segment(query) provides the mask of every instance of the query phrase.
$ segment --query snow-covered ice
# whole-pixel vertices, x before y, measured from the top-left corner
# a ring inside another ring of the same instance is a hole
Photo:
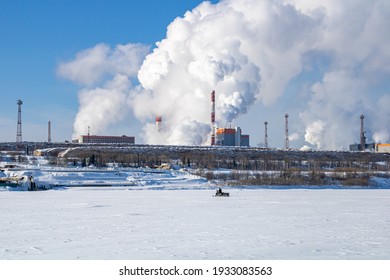
[[[341,189],[337,187],[319,187],[310,190],[303,186],[283,187],[246,187],[240,186],[223,188],[230,193],[230,197],[213,197],[216,187],[205,179],[191,174],[184,170],[65,168],[45,166],[26,166],[21,168],[7,169],[0,176],[33,176],[38,186],[55,187],[51,190],[34,192],[8,191],[16,188],[0,187],[0,259],[185,259],[385,259],[390,260],[390,195],[389,182],[378,177],[375,182],[377,189]]]
[[[66,188],[37,192],[0,192],[0,259],[7,259],[284,259],[390,259],[390,190],[383,189],[357,190],[324,189],[320,190],[290,189],[286,190],[231,188],[225,190],[231,193],[229,198],[213,197],[214,189],[205,182],[203,187],[192,191],[187,181],[182,179],[183,189],[149,185],[150,189],[126,187],[100,187]]]
[[[206,179],[192,174],[184,170],[168,170],[128,168],[114,169],[80,168],[72,168],[52,167],[48,166],[42,167],[37,167],[25,166],[6,170],[5,173],[0,172],[0,176],[20,177],[33,176],[36,183],[39,188],[48,188],[64,186],[68,187],[77,186],[130,186],[134,189],[145,189],[149,188],[158,189],[165,189],[169,188],[178,189],[189,188],[193,189],[200,188],[209,188],[210,185]],[[5,189],[0,187],[0,191]]]

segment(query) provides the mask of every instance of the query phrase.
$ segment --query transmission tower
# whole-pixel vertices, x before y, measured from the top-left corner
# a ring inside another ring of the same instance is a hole
[[[21,99],[17,100],[18,110],[17,128],[16,142],[18,143],[22,143],[22,128],[21,111],[21,106],[23,103]]]
[[[285,149],[289,149],[289,142],[288,127],[288,118],[289,116],[286,112],[285,117]]]
[[[364,128],[364,116],[363,113],[360,117],[361,121],[360,132],[360,150],[363,151],[365,150],[366,142],[366,140]]]

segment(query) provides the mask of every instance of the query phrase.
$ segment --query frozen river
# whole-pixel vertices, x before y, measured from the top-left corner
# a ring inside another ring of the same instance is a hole
[[[250,190],[229,188],[230,198],[212,197],[214,191],[210,189],[190,190],[131,190],[123,188],[75,188],[35,192],[0,192],[0,259],[193,259],[384,259],[390,260],[390,190],[343,190],[331,189],[313,190],[295,189],[283,190],[261,189]]]

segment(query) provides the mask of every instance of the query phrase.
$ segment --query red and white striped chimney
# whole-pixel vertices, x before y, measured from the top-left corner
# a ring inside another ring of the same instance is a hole
[[[211,132],[211,145],[215,145],[215,93],[214,89],[211,93]]]
[[[156,126],[156,130],[159,132],[161,131],[161,127],[162,117],[160,116],[156,116],[155,121]]]

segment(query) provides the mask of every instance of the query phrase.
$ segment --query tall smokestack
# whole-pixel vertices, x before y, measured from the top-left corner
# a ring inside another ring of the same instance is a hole
[[[48,121],[48,143],[51,143],[51,121]]]
[[[366,140],[364,129],[364,117],[363,113],[360,117],[361,122],[360,133],[360,150],[363,151],[365,150]]]
[[[289,149],[289,137],[288,133],[289,135],[288,128],[288,118],[289,116],[286,112],[285,117],[285,149]]]
[[[156,116],[155,120],[156,128],[157,132],[160,132],[161,131],[161,127],[162,117],[160,116]]]
[[[268,148],[268,130],[267,125],[268,127],[268,122],[266,121],[264,122],[265,128],[265,137],[264,141],[265,145],[265,148]]]
[[[211,93],[211,145],[215,145],[215,92],[214,89]]]

